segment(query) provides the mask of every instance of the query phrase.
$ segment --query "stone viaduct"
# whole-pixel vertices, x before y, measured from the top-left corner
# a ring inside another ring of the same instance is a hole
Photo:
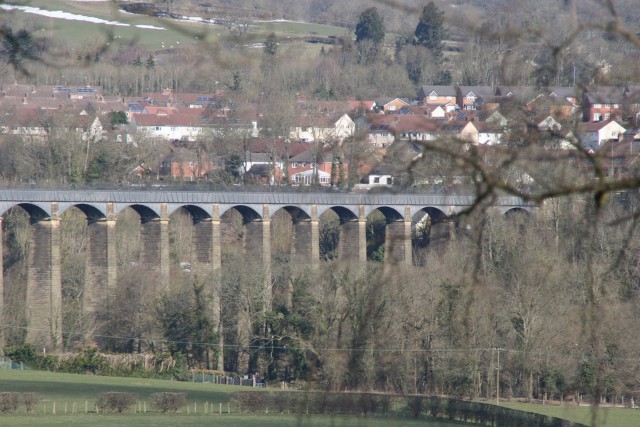
[[[244,226],[243,248],[253,261],[262,263],[266,275],[270,278],[271,258],[271,219],[277,211],[284,210],[291,216],[293,227],[291,252],[313,268],[320,263],[319,231],[319,217],[331,209],[340,219],[338,258],[354,261],[366,261],[366,218],[376,209],[386,217],[385,263],[412,263],[412,226],[428,214],[433,224],[440,222],[448,228],[447,218],[472,205],[475,196],[432,194],[285,193],[201,192],[159,190],[155,191],[27,190],[0,190],[0,216],[15,207],[21,207],[30,216],[30,238],[26,292],[27,341],[55,350],[60,347],[62,336],[61,246],[60,227],[61,214],[75,206],[86,215],[88,227],[87,261],[83,297],[83,312],[92,313],[116,287],[116,251],[115,232],[118,212],[130,207],[139,214],[141,225],[140,237],[142,250],[140,263],[157,271],[161,289],[169,288],[169,223],[171,214],[182,208],[189,212],[193,220],[193,242],[196,254],[192,262],[192,269],[205,272],[212,282],[214,325],[219,317],[219,280],[215,279],[221,271],[221,220],[228,211],[235,210],[242,215]],[[533,208],[516,197],[501,197],[493,207],[503,214],[515,209],[529,211]],[[3,293],[3,277],[0,273],[0,313],[4,312]],[[270,285],[265,285],[265,299],[269,302],[271,298]],[[0,227],[0,255],[3,240]],[[5,341],[0,333],[0,345]]]

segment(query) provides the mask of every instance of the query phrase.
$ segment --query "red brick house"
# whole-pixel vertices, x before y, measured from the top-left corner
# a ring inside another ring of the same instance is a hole
[[[202,152],[199,159],[194,151],[184,147],[174,144],[171,148],[170,152],[166,155],[160,164],[160,168],[159,175],[163,177],[167,177],[174,180],[191,181],[195,181],[204,178],[208,173],[214,169],[214,164],[206,159],[206,153]]]
[[[317,175],[317,183],[322,186],[338,185],[341,180],[346,181],[348,177],[348,166],[343,160],[333,153],[331,147],[324,147],[317,151],[314,147],[310,147],[310,149],[300,154],[289,159],[288,170],[289,180],[292,185],[310,185],[314,184]]]
[[[456,101],[456,97],[457,95],[455,87],[451,86],[443,86],[433,85],[435,86],[421,85],[418,91],[417,98],[418,102],[427,105],[441,105]]]
[[[621,89],[614,87],[589,87],[584,94],[582,100],[582,104],[583,120],[587,122],[594,122],[612,120],[621,120],[625,101],[624,95]]]

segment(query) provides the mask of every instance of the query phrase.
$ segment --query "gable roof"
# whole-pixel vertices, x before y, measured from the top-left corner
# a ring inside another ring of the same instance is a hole
[[[597,132],[612,123],[622,128],[624,128],[614,120],[606,120],[608,121],[589,122],[583,123],[579,123],[577,131],[580,132]]]
[[[476,97],[481,97],[494,96],[496,93],[496,88],[492,86],[457,86],[460,93],[464,98],[470,94]]]
[[[607,87],[603,87],[592,86],[587,88],[583,99],[587,101],[592,104],[598,103],[601,104],[622,104],[624,101],[623,91],[619,88],[606,86]]]
[[[202,118],[201,114],[188,114],[180,113],[165,115],[143,114],[136,113],[132,115],[131,123],[138,126],[168,126],[173,127],[198,126],[198,127],[202,126]]]
[[[456,90],[454,86],[432,85],[421,85],[419,91],[419,97],[434,95],[441,96],[449,96],[456,97]]]

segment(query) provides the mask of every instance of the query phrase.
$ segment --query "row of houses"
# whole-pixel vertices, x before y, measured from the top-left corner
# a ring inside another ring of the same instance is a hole
[[[98,142],[106,137],[132,143],[141,136],[172,142],[161,168],[170,176],[193,180],[214,169],[215,159],[188,158],[188,143],[201,139],[236,141],[245,145],[247,140],[255,141],[250,150],[243,150],[241,171],[257,181],[277,182],[286,179],[293,183],[306,184],[315,181],[328,185],[347,176],[349,169],[340,153],[342,144],[350,138],[365,139],[378,160],[382,158],[386,149],[394,143],[418,144],[438,138],[449,137],[480,145],[509,144],[517,131],[521,135],[544,135],[549,148],[569,149],[579,144],[595,152],[611,141],[635,140],[640,133],[632,130],[640,112],[639,89],[635,87],[587,87],[578,92],[575,88],[564,87],[420,86],[414,99],[388,98],[366,100],[324,101],[298,99],[291,115],[280,118],[278,139],[269,141],[261,139],[262,134],[275,132],[267,117],[277,106],[233,101],[222,90],[211,93],[175,93],[169,89],[136,97],[104,96],[98,88],[57,85],[27,85],[15,83],[3,86],[0,95],[0,128],[4,134],[13,134],[23,138],[45,140],[61,128],[77,136],[78,140]],[[127,114],[127,126],[113,126],[113,112]],[[581,122],[574,126],[577,117]]]

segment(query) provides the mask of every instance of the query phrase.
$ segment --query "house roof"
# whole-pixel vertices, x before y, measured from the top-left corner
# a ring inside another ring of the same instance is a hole
[[[463,131],[470,123],[477,131],[477,127],[475,127],[472,122],[464,122],[455,121],[451,122],[444,122],[440,128],[441,131],[446,132],[455,132],[457,133]]]
[[[496,90],[496,95],[499,96],[513,98],[517,99],[522,102],[527,102],[536,97],[540,92],[536,87],[530,86],[499,86]]]
[[[290,142],[286,142],[284,139],[264,138],[251,139],[248,149],[251,153],[275,153],[279,158],[283,158],[287,152],[289,157],[295,156],[308,150],[313,147],[313,144],[308,143]]]
[[[462,96],[465,97],[470,94],[472,94],[477,97],[492,96],[496,94],[496,88],[492,86],[458,86],[457,88]]]
[[[384,107],[384,106],[393,102],[394,101],[399,101],[404,104],[409,105],[410,105],[409,100],[405,98],[381,98],[375,100],[375,104],[378,106]]]
[[[592,104],[596,103],[607,104],[617,103],[619,104],[624,102],[623,90],[615,87],[603,86],[599,87],[595,86],[590,86],[592,87],[587,87],[584,96],[585,100]]]
[[[335,127],[336,123],[346,114],[344,113],[335,113],[327,115],[325,114],[319,115],[313,115],[311,116],[307,115],[297,116],[294,120],[295,125],[299,127],[310,127],[331,128]]]
[[[433,120],[423,115],[408,115],[369,115],[369,131],[397,132],[401,133],[420,132],[435,132],[440,128],[442,121]]]
[[[347,103],[350,112],[351,111],[355,111],[361,108],[362,108],[366,111],[370,111],[374,108],[375,104],[375,101],[371,100],[363,100],[359,101],[355,100],[351,100],[347,101]]]
[[[250,169],[246,172],[246,174],[256,176],[270,176],[270,169],[271,165],[267,164],[253,164]]]
[[[549,96],[554,96],[559,98],[570,99],[574,100],[578,98],[577,88],[572,86],[562,87],[564,86],[550,86],[546,88],[542,88],[541,93],[545,94]]]
[[[456,97],[456,90],[454,86],[429,85],[421,85],[418,93],[422,93],[426,96],[428,96],[432,93],[437,96],[451,96]]]
[[[202,126],[202,118],[201,114],[189,114],[179,113],[167,115],[141,114],[136,113],[132,115],[131,123],[140,126],[169,126],[174,127],[197,126]]]
[[[396,172],[396,168],[394,165],[382,163],[374,166],[373,167],[369,173],[369,175],[394,175]]]
[[[589,122],[583,123],[579,123],[577,131],[580,132],[598,132],[603,128],[611,123],[614,123],[619,126],[623,127],[614,120],[608,120],[606,121]]]

